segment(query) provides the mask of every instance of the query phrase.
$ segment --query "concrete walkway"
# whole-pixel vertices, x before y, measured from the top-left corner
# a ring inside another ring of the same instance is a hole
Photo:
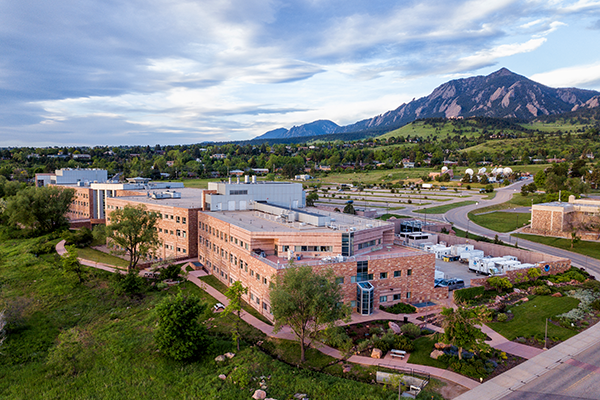
[[[422,365],[408,363],[410,355],[401,361],[388,354],[382,359],[375,359],[368,357],[353,355],[347,361],[357,364],[379,366],[395,369],[411,369],[418,373],[427,374],[453,382],[470,389],[477,387],[481,384],[474,380],[448,370]],[[482,329],[492,340],[487,342],[494,348],[525,358],[530,358],[538,354],[541,350],[509,341],[484,325]],[[376,310],[370,316],[352,313],[352,320],[346,324],[366,323],[378,320],[396,320],[403,321],[405,315],[408,321],[417,324],[424,324],[418,318],[429,313],[420,313],[401,315],[393,314],[380,310]],[[273,333],[273,326],[266,323],[243,310],[241,316],[244,321],[258,329],[269,337],[288,340],[296,340],[296,336],[288,326],[284,327],[277,333]],[[225,295],[198,278],[209,275],[204,271],[198,271],[191,271],[188,275],[188,280],[202,289],[218,301],[226,305],[230,304]],[[126,271],[104,264],[78,258],[83,265],[115,273],[126,273]],[[334,358],[343,359],[342,355],[338,350],[317,342],[312,345],[323,353]],[[60,241],[56,247],[57,253],[62,256],[66,253],[65,241]],[[426,327],[440,333],[443,329],[434,325],[430,325]],[[177,262],[182,265],[195,259]]]

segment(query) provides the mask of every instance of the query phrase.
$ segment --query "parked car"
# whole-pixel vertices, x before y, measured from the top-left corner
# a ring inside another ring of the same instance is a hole
[[[226,307],[221,303],[220,302],[216,303],[213,307],[213,311],[216,312],[217,312],[224,309]]]
[[[437,279],[433,282],[435,282],[435,287],[448,287],[448,290],[453,290],[465,288],[464,281],[461,279],[453,278],[455,279]]]

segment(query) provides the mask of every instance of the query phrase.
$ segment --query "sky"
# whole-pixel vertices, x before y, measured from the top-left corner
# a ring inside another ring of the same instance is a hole
[[[471,0],[375,0],[210,0],[194,1],[172,0],[0,0],[0,146],[90,146],[191,144],[207,141],[247,140],[279,127],[287,128],[325,118],[342,126],[375,116],[432,92],[437,86],[452,79],[492,73],[503,67],[551,87],[573,87],[600,90],[600,0]]]

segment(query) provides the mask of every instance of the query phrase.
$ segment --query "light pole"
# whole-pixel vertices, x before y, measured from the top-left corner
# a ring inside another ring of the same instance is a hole
[[[519,228],[518,219],[518,212],[516,212],[516,208],[514,208],[516,216],[516,228],[517,226],[516,230],[518,231]],[[518,236],[517,237],[516,235],[516,242],[515,247],[519,248],[518,247]],[[517,231],[517,235],[519,234],[518,233]],[[510,237],[510,234],[509,235]]]

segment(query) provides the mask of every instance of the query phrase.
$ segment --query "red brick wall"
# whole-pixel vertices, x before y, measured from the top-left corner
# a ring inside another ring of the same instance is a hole
[[[197,235],[198,227],[197,223],[198,209],[189,209],[162,205],[141,203],[131,200],[125,200],[119,197],[115,197],[106,199],[106,206],[107,224],[110,224],[110,214],[117,207],[121,208],[127,205],[143,204],[148,211],[156,212],[163,216],[157,220],[158,235],[161,245],[157,252],[158,257],[165,259],[170,258],[180,259],[184,258],[197,257],[198,253],[198,248]]]

